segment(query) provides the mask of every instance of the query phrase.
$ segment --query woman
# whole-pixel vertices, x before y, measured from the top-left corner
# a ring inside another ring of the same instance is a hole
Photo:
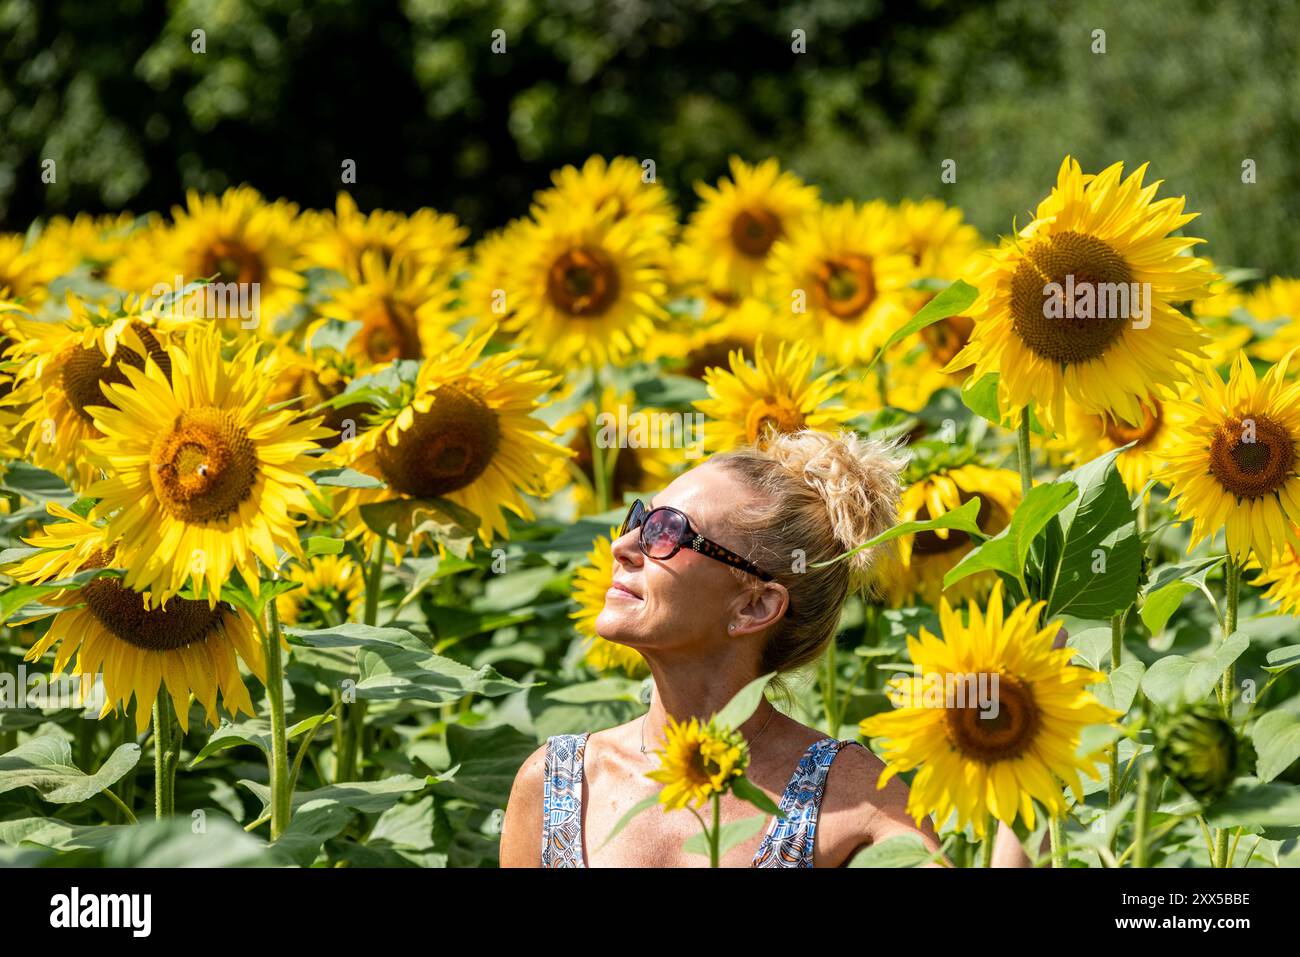
[[[875,556],[868,550],[821,568],[813,567],[881,533],[894,523],[902,462],[892,449],[847,432],[837,437],[813,431],[775,436],[767,446],[719,454],[681,475],[646,505],[634,503],[621,535],[613,542],[613,583],[595,627],[603,638],[638,649],[652,670],[654,690],[648,713],[625,724],[593,733],[554,736],[527,759],[514,780],[501,835],[501,867],[707,867],[707,857],[685,853],[681,844],[700,830],[696,816],[685,812],[637,814],[610,843],[605,839],[629,809],[662,787],[645,775],[658,767],[668,719],[705,721],[756,676],[776,671],[771,687],[788,692],[781,676],[819,659],[836,632],[841,608],[851,588],[865,587]],[[721,866],[837,867],[848,863],[859,850],[897,835],[916,834],[931,851],[939,846],[928,818],[919,830],[906,812],[908,788],[897,776],[877,790],[883,763],[861,743],[836,740],[787,716],[765,699],[739,730],[751,746],[747,774],[788,816],[722,853]],[[995,864],[1026,863],[1013,832],[1000,833]],[[756,815],[752,805],[727,793],[721,800],[722,824]]]

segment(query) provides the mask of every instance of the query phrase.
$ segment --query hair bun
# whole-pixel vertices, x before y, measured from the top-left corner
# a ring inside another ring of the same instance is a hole
[[[845,550],[852,549],[889,529],[896,523],[901,484],[900,475],[907,459],[899,452],[898,443],[868,439],[849,429],[833,434],[807,429],[774,437],[765,451],[819,493],[824,503],[834,537]],[[880,548],[862,550],[846,560],[850,567],[850,580],[853,587],[864,588],[869,585]]]

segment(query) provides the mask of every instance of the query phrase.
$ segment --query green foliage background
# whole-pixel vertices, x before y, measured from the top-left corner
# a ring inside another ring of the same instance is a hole
[[[1142,163],[1203,214],[1187,231],[1211,239],[1206,249],[1219,263],[1295,272],[1300,214],[1300,15],[1287,0],[1241,4],[1180,0],[1046,2],[1023,0],[888,3],[865,0],[804,0],[794,3],[640,0],[612,4],[583,0],[171,0],[0,0],[0,225],[14,231],[51,212],[166,209],[189,187],[217,190],[242,181],[309,206],[332,205],[343,158],[357,160],[360,205],[407,209],[428,205],[456,212],[479,233],[523,212],[552,169],[595,153],[653,158],[661,180],[689,207],[693,181],[719,177],[731,152],[753,159],[775,154],[834,198],[938,195],[961,206],[987,236],[1003,233],[1045,194],[1066,151],[1093,171],[1114,160]],[[59,163],[56,184],[41,184],[39,163],[48,156]],[[1258,184],[1241,183],[1241,163],[1248,157],[1258,165]],[[958,183],[940,183],[940,163],[957,160]],[[807,32],[807,54],[791,53],[791,30]],[[493,55],[490,34],[505,29],[509,52]],[[191,53],[191,31],[206,30],[207,53]],[[1106,30],[1106,54],[1091,52],[1093,29]]]

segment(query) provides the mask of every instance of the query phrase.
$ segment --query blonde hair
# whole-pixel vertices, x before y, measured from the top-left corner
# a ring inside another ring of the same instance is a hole
[[[843,605],[850,591],[871,591],[874,566],[888,546],[865,549],[843,560],[817,568],[814,564],[833,559],[887,530],[896,523],[901,473],[905,461],[896,444],[866,439],[849,430],[833,435],[808,429],[774,436],[762,447],[751,446],[715,455],[710,459],[739,478],[756,493],[755,501],[736,505],[728,512],[728,524],[740,537],[750,559],[788,589],[791,613],[777,623],[762,654],[760,673],[777,672],[769,686],[789,699],[791,693],[782,676],[819,658],[827,643],[834,638]],[[756,588],[761,587],[753,578],[739,571],[736,575]]]

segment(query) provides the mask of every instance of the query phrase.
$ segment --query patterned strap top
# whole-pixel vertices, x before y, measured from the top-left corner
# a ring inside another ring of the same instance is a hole
[[[848,743],[863,747],[859,742],[826,737],[810,745],[799,762],[779,803],[784,818],[773,817],[751,863],[752,867],[813,867],[814,841],[819,809],[829,768],[840,748]],[[551,736],[546,742],[543,796],[542,868],[586,867],[582,822],[581,793],[585,749],[589,732]]]

